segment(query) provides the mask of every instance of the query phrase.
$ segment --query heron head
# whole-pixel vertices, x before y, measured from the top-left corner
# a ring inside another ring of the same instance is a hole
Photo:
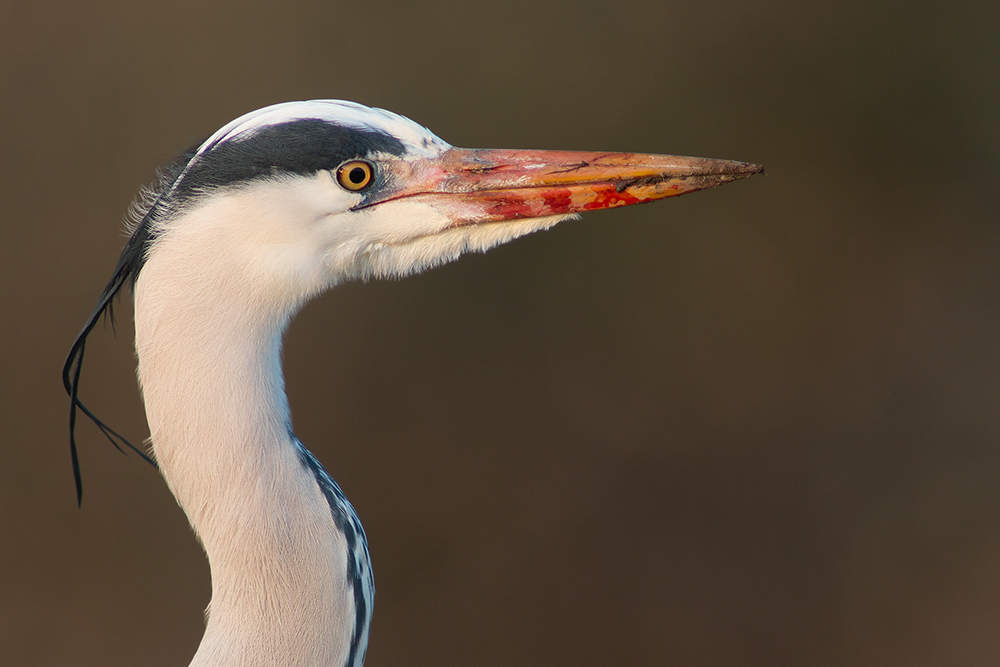
[[[582,211],[641,203],[710,187],[759,172],[756,165],[721,160],[621,153],[462,149],[453,147],[425,128],[397,114],[344,101],[322,100],[280,104],[248,114],[227,124],[194,151],[163,188],[136,230],[135,239],[146,247],[136,258],[136,273],[146,259],[171,244],[180,256],[204,268],[224,263],[235,279],[267,285],[297,300],[349,279],[406,275],[453,260],[465,252],[485,250],[528,233],[551,226]]]

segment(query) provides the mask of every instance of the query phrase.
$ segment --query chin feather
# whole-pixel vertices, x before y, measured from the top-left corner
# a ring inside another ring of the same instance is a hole
[[[404,239],[370,242],[364,245],[354,257],[348,270],[341,264],[339,273],[354,279],[362,279],[403,277],[424,271],[458,259],[464,253],[485,251],[524,235],[549,228],[562,221],[578,218],[577,213],[477,224],[457,224],[448,219],[447,225],[435,232]],[[407,206],[407,219],[412,221],[420,215],[437,218],[439,226],[444,217],[431,206],[423,203],[411,202]],[[419,207],[426,209],[422,211],[413,210]]]

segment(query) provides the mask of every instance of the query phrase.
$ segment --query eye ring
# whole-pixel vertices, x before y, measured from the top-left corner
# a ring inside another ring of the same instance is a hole
[[[337,170],[336,174],[337,180],[341,187],[349,191],[355,192],[360,191],[371,185],[374,179],[374,168],[370,163],[359,160],[353,160],[344,163]]]

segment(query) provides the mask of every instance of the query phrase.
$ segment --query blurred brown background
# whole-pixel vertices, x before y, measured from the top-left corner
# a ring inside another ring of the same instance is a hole
[[[337,1],[137,3],[121,1],[0,3],[0,259],[3,323],[0,327],[0,664],[185,666],[200,639],[209,568],[158,473],[135,456],[118,455],[87,422],[79,429],[85,488],[83,510],[75,507],[60,368],[69,344],[90,311],[123,245],[121,215],[157,166],[240,113],[278,101],[326,97],[350,99],[407,114],[455,145],[678,153],[761,162],[768,175],[660,204],[599,213],[405,281],[349,285],[309,305],[287,334],[286,372],[297,433],[342,484],[366,524],[379,585],[368,666],[1000,665],[1000,353],[1000,6],[995,2],[673,2],[349,3]],[[81,395],[109,423],[137,442],[148,434],[133,377],[129,298],[119,309],[119,334],[99,329],[89,347]]]

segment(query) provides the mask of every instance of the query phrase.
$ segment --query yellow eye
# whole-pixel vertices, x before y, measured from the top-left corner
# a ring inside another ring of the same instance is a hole
[[[340,166],[337,171],[337,179],[339,184],[344,188],[350,191],[359,191],[367,187],[372,183],[374,175],[374,170],[371,164],[363,161],[349,161]]]

